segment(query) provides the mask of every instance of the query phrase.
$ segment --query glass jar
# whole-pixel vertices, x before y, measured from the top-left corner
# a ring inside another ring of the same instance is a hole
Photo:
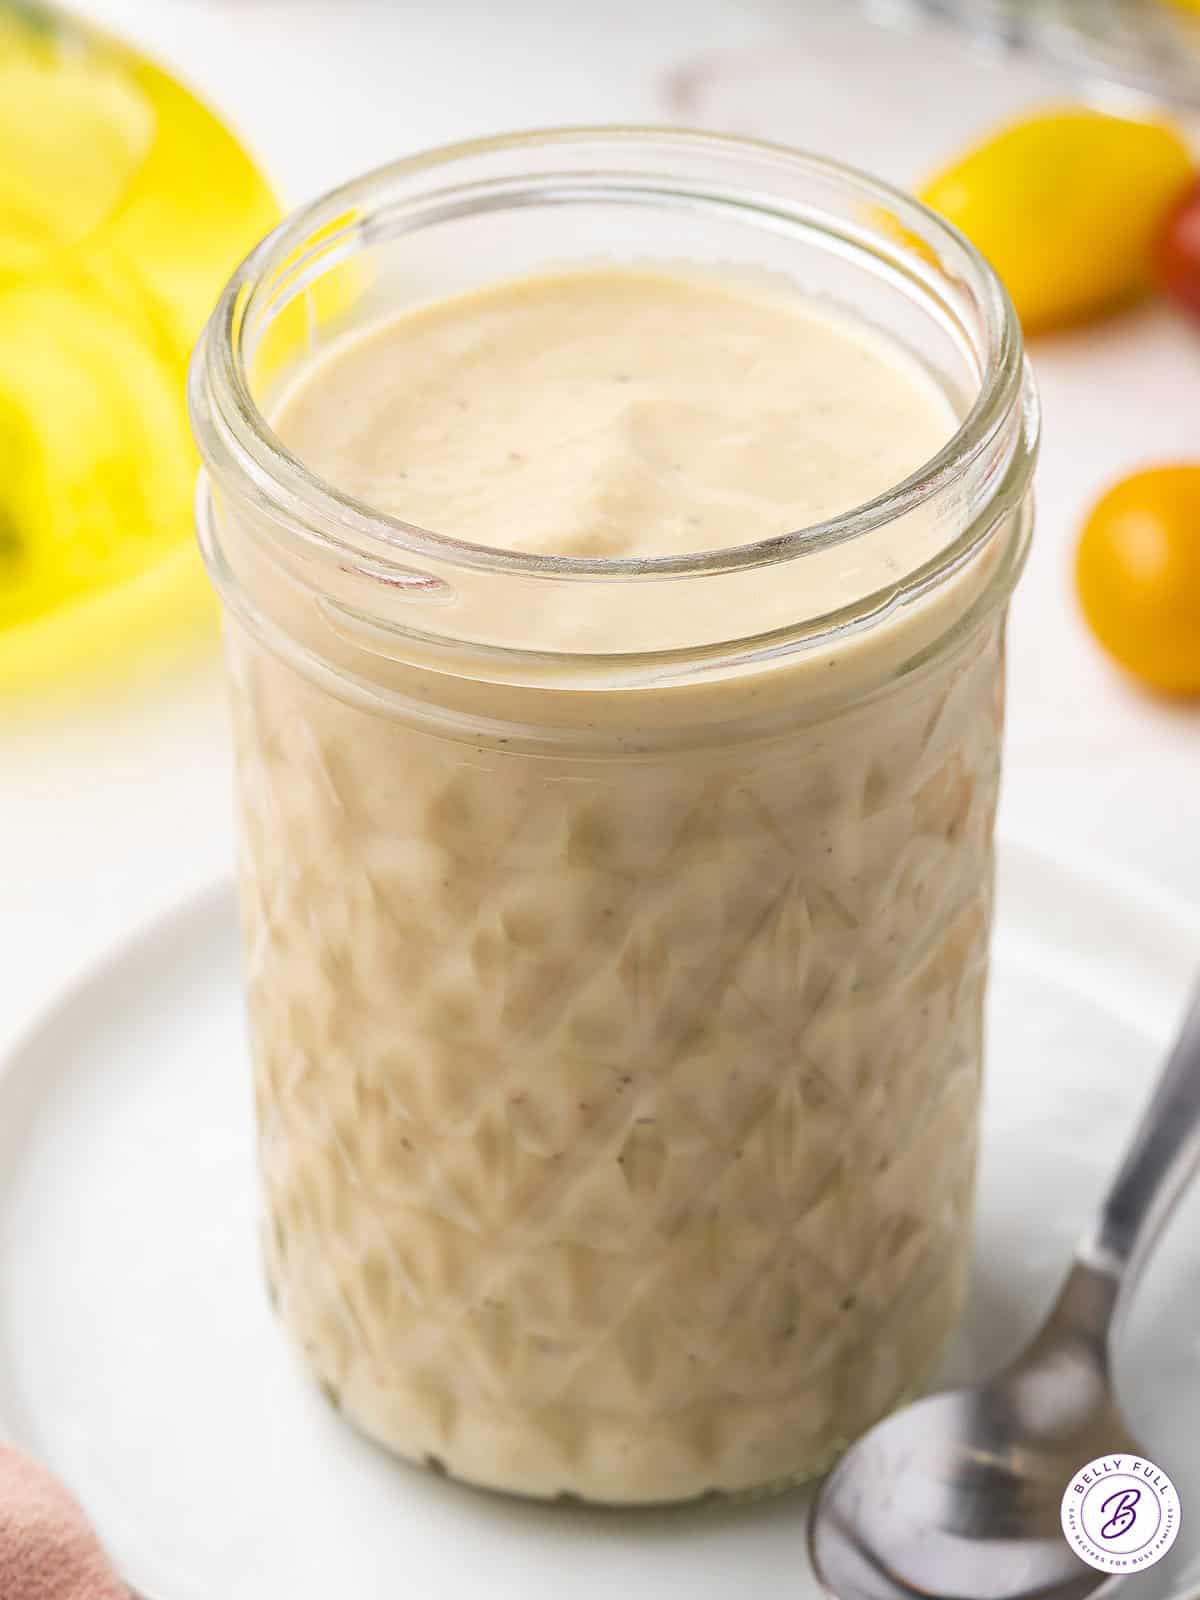
[[[224,606],[237,747],[248,980],[269,1281],[283,1321],[331,1399],[385,1446],[466,1480],[526,1494],[631,1503],[765,1489],[821,1473],[855,1436],[920,1387],[962,1307],[971,1227],[1008,599],[1027,547],[1037,415],[1016,321],[999,283],[968,243],[915,202],[855,172],[781,148],[686,132],[605,129],[514,135],[401,162],[314,204],[276,229],[234,276],[196,353],[190,398],[206,470],[199,498],[200,540]],[[345,331],[420,302],[551,266],[637,259],[772,276],[849,308],[915,351],[963,419],[941,454],[883,496],[819,527],[698,556],[619,559],[536,556],[466,544],[381,514],[318,480],[271,432],[271,397]],[[570,647],[527,619],[571,615]],[[697,629],[697,615],[753,618],[753,627]],[[809,615],[804,596],[833,586],[837,608]]]
[[[993,45],[1030,50],[1072,79],[1081,79],[1095,93],[1129,92],[1194,112],[1200,105],[1200,23],[1181,0],[897,0],[860,0],[860,7],[881,22],[944,28],[948,22]]]

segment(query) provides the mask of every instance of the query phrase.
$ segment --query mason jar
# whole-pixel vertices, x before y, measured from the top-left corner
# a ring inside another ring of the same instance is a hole
[[[474,1483],[535,1496],[637,1504],[766,1489],[821,1474],[853,1438],[922,1386],[962,1308],[971,1233],[1003,700],[1005,608],[1028,547],[1037,414],[1017,320],[997,279],[965,240],[915,201],[853,170],[765,143],[665,130],[607,129],[524,133],[400,161],[317,202],[277,227],[230,280],[194,358],[190,403],[205,465],[198,501],[202,549],[223,604],[237,755],[242,897],[268,1283],[282,1322],[329,1399],[392,1451]],[[958,430],[933,459],[865,505],[773,539],[683,556],[532,555],[417,528],[342,492],[285,449],[269,423],[277,397],[343,336],[420,304],[546,269],[635,261],[770,278],[853,314],[910,351],[954,406]]]

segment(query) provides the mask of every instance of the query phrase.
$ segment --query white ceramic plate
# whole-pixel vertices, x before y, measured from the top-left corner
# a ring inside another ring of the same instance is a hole
[[[804,1553],[804,1494],[749,1507],[624,1513],[531,1505],[477,1492],[396,1464],[349,1431],[295,1366],[267,1307],[256,1254],[248,1072],[241,1023],[234,901],[225,887],[155,927],[66,997],[0,1068],[0,1428],[49,1463],[76,1489],[129,1580],[156,1600],[605,1600],[734,1600],[750,1594],[808,1600],[817,1593]],[[1200,915],[1020,846],[1003,848],[978,1257],[972,1304],[946,1376],[978,1375],[1003,1360],[1032,1328],[1142,1102],[1200,956]],[[1136,1581],[1147,1600],[1200,1562],[1200,1195],[1176,1221],[1124,1335],[1119,1374],[1129,1411],[1150,1452],[1178,1480],[1184,1531],[1169,1563]]]

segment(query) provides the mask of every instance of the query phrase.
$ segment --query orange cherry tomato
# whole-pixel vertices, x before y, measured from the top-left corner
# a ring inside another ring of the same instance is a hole
[[[1157,276],[1166,294],[1180,306],[1200,317],[1200,178],[1198,178],[1176,204],[1169,215],[1160,237],[1156,257]]]
[[[1173,695],[1200,695],[1200,463],[1164,466],[1142,471],[1116,484],[1098,502],[1087,519],[1078,544],[1075,571],[1077,589],[1085,616],[1100,645],[1127,671],[1150,688]]]

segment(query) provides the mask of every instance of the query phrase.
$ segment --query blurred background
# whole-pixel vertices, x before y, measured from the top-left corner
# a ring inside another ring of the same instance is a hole
[[[1124,119],[1171,119],[1173,148],[1200,149],[1200,34],[1187,0],[860,5],[782,0],[440,0],[79,0],[72,15],[130,46],[97,42],[31,0],[0,0],[0,786],[4,1043],[71,974],[157,911],[229,871],[233,851],[228,751],[215,617],[190,540],[193,463],[181,410],[185,354],[226,274],[278,213],[365,169],[443,141],[550,123],[670,122],[749,133],[836,156],[918,190],[940,172],[939,202],[1013,251],[1014,289],[1035,295],[1074,253],[1094,272],[1100,236],[1122,272],[1146,241],[1121,244],[1131,194],[1156,193],[1156,157],[1129,156],[1120,129],[1093,145],[1040,123],[1027,143],[972,162],[971,150],[998,125],[1083,102]],[[1200,465],[1200,320],[1189,312],[1186,249],[1167,284],[1139,264],[1076,315],[1069,304],[1026,319],[1046,415],[1038,540],[1013,611],[1005,828],[1155,882],[1163,893],[1200,901],[1200,700],[1153,691],[1102,649],[1079,601],[1078,539],[1096,499],[1121,476],[1165,462]],[[1200,647],[1200,493],[1176,495],[1166,606]],[[1057,170],[1071,202],[1039,211],[1026,186]],[[1016,192],[1020,238],[994,233],[1005,196]],[[1182,178],[1168,151],[1161,223]]]

